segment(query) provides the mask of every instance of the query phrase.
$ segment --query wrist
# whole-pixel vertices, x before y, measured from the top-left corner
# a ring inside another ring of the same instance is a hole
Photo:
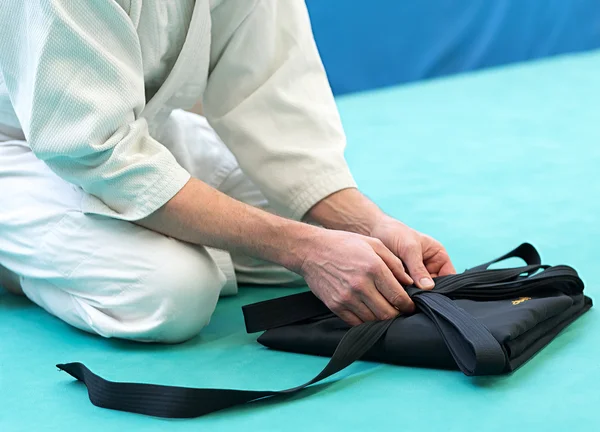
[[[278,258],[279,264],[296,273],[302,274],[302,269],[309,256],[315,249],[319,240],[324,234],[325,229],[305,223],[297,222],[292,222],[281,234],[284,238],[288,239],[286,249]]]
[[[345,189],[329,196],[318,203],[311,209],[307,215],[309,220],[313,221],[327,228],[352,232],[359,234],[370,236],[373,230],[386,215],[378,206],[356,189]]]
[[[376,206],[372,209],[366,210],[361,219],[361,223],[356,230],[350,230],[353,232],[367,236],[372,237],[374,231],[381,222],[387,215]]]

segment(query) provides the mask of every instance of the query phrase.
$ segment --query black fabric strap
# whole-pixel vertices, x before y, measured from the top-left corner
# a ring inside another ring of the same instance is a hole
[[[472,269],[465,273],[436,279],[436,288],[432,291],[424,291],[412,286],[405,289],[420,310],[431,319],[442,336],[458,366],[466,375],[496,374],[505,370],[506,356],[500,344],[481,323],[454,303],[450,298],[496,299],[531,293],[544,288],[549,277],[561,283],[552,284],[569,295],[583,292],[583,285],[574,270],[566,266],[549,267],[540,265],[539,255],[531,245],[525,244],[498,259]],[[347,331],[327,365],[317,376],[300,386],[280,391],[191,388],[145,384],[111,382],[96,375],[81,363],[60,364],[56,366],[86,384],[91,402],[100,407],[170,418],[196,417],[215,411],[265,398],[299,391],[340,371],[360,358],[380,340],[394,320],[363,323]],[[258,331],[331,314],[327,308],[310,291],[290,296],[246,306],[243,309],[248,332]],[[489,265],[510,257],[522,257],[528,265],[520,268],[496,270],[486,270]]]
[[[533,265],[537,265],[541,264],[541,258],[538,252],[534,246],[529,243],[524,243],[519,246],[513,250],[502,256],[493,260],[470,269],[466,270],[466,272],[473,271],[480,271],[488,269],[490,265],[497,263],[510,258],[520,258],[525,261],[528,266]]]
[[[552,280],[554,287],[568,295],[574,295],[583,292],[583,284],[575,270],[570,267],[561,265],[552,267],[535,264],[516,268],[472,271],[450,276],[435,278],[436,285],[432,292],[442,294],[451,298],[465,298],[483,301],[504,299],[532,294],[539,291],[547,285],[548,280]],[[248,333],[258,332],[315,318],[332,313],[311,291],[297,294],[244,306],[242,309]],[[406,287],[410,297],[421,290],[415,287]]]
[[[506,355],[500,344],[493,336],[486,327],[444,295],[432,292],[421,291],[411,297],[421,311],[432,320],[442,337],[457,365],[462,372],[467,375],[493,375],[502,373],[505,369],[506,363]]]
[[[364,355],[385,333],[394,320],[365,323],[350,329],[340,342],[329,362],[319,374],[309,381],[299,386],[285,390],[273,391],[197,388],[193,388],[137,383],[114,382],[106,380],[93,373],[84,365],[80,363],[60,364],[56,366],[84,383],[87,387],[90,400],[94,405],[105,408],[167,418],[187,418],[196,417],[227,408],[269,397],[297,392],[342,370]]]
[[[328,315],[332,313],[319,299],[310,292],[305,292],[297,294],[291,295],[275,299],[242,306],[246,329],[248,333],[253,333],[302,321],[323,315]]]

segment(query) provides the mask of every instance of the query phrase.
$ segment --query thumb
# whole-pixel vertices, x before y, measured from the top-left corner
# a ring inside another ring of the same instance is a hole
[[[401,258],[407,268],[408,272],[414,281],[416,286],[422,289],[432,289],[435,285],[431,276],[424,265],[422,251],[420,245],[414,246],[406,249],[406,253]]]

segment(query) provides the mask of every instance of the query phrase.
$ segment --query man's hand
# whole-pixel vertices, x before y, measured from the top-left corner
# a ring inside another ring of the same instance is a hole
[[[306,218],[328,228],[358,233],[379,239],[386,247],[402,260],[404,266],[418,287],[425,289],[433,288],[432,277],[454,274],[455,270],[446,251],[442,245],[432,238],[416,231],[383,213],[376,205],[356,189],[347,189],[338,192],[326,198],[313,207]]]
[[[401,261],[378,239],[347,232],[322,229],[318,228],[304,243],[305,258],[299,272],[304,277],[310,288],[334,313],[351,325],[356,325],[366,321],[390,319],[402,312],[407,313],[414,311],[414,305],[400,284],[408,285],[414,283],[405,271]]]
[[[418,232],[398,221],[388,216],[383,216],[372,228],[370,235],[378,239],[403,262],[408,272],[420,289],[431,289],[434,285],[432,277],[442,276],[456,273],[448,254],[443,246],[433,238]]]

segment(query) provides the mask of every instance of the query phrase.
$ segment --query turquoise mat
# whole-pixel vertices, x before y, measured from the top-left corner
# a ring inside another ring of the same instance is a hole
[[[337,430],[466,431],[559,431],[600,430],[600,314],[594,308],[516,373],[504,377],[468,378],[457,372],[398,367],[362,362],[337,375],[320,392],[308,391],[278,404],[267,401],[190,420],[165,420],[96,408],[88,401],[85,388],[54,368],[56,363],[80,360],[108,379],[153,382],[175,385],[261,389],[287,388],[310,379],[327,361],[322,358],[271,351],[255,343],[256,335],[244,334],[240,305],[293,292],[282,289],[245,288],[238,297],[221,301],[209,328],[196,339],[180,346],[153,346],[105,340],[74,330],[22,299],[0,291],[0,431],[142,430],[146,431]],[[349,139],[348,158],[361,187],[387,211],[411,225],[442,240],[460,270],[496,256],[526,240],[538,246],[546,264],[571,264],[580,271],[589,295],[600,303],[600,272],[598,246],[600,238],[600,52],[509,67],[341,98],[339,104]]]

